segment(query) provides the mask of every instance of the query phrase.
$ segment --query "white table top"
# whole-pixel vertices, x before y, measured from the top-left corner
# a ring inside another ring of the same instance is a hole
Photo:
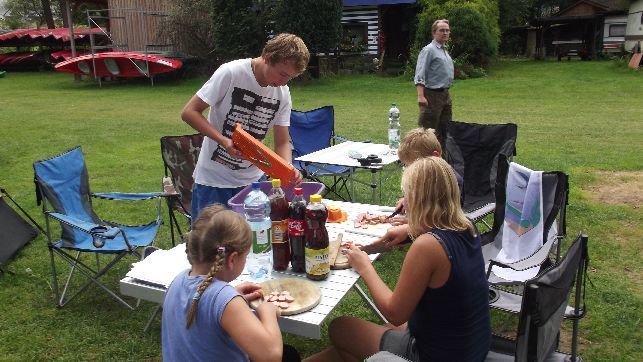
[[[397,152],[391,152],[388,145],[372,143],[346,141],[324,149],[296,158],[297,161],[304,162],[312,162],[332,165],[352,167],[365,168],[380,169],[384,166],[394,163],[398,160]],[[364,159],[372,153],[383,159],[381,163],[368,166],[362,166],[357,159],[348,156],[351,151],[359,152]]]
[[[173,279],[179,272],[190,267],[185,252],[185,245],[181,244],[169,250],[159,250],[153,253],[144,260],[133,264],[133,267],[121,281],[120,286],[122,294],[162,304],[166,290]],[[321,303],[309,311],[296,315],[279,317],[279,324],[282,331],[317,339],[321,338],[321,324],[361,277],[351,269],[344,270],[332,270],[328,279],[314,282],[322,291]],[[342,223],[327,223],[329,238],[334,239],[340,232],[344,234],[343,240],[349,240],[361,244],[370,244],[377,236],[366,232],[358,233],[347,231],[347,227],[352,227],[352,221],[358,213],[367,211],[376,212],[382,212],[380,206],[326,200],[327,205],[335,205],[347,212],[349,221]],[[294,273],[290,268],[283,272],[273,271],[271,277],[276,278],[294,277],[305,278],[305,274]],[[244,273],[229,284],[236,285],[244,281],[249,281],[249,275]],[[379,254],[373,254],[369,256],[373,262]]]

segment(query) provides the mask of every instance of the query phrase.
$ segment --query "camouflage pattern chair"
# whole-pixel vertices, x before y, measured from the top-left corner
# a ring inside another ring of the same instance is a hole
[[[175,246],[175,228],[180,236],[182,233],[181,228],[175,214],[175,211],[183,215],[187,219],[188,225],[191,221],[190,210],[192,196],[193,176],[193,172],[197,162],[204,136],[200,134],[191,134],[193,135],[173,136],[165,136],[160,139],[162,156],[164,163],[164,171],[166,176],[171,176],[172,182],[176,191],[176,195],[169,195],[167,198],[170,221],[172,242]]]

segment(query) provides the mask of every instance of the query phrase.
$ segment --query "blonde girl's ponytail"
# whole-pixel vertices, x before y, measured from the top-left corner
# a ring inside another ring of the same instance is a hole
[[[192,225],[192,230],[185,236],[187,258],[191,265],[211,265],[209,272],[198,287],[192,299],[189,309],[186,322],[186,328],[190,328],[198,309],[198,304],[201,297],[218,273],[224,269],[226,256],[235,253],[243,254],[250,248],[252,241],[252,234],[248,224],[241,215],[230,210],[219,204],[214,204],[203,209]]]
[[[189,329],[197,312],[198,306],[199,301],[203,293],[211,283],[213,278],[215,274],[222,270],[225,258],[225,247],[219,247],[213,264],[210,270],[206,276],[197,289],[193,297],[188,313],[186,323],[186,329]]]

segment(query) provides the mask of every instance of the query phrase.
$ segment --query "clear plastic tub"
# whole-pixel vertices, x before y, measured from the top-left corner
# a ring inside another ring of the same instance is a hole
[[[251,189],[251,185],[248,185],[228,201],[228,205],[230,209],[238,213],[242,214],[244,213],[243,206],[243,201]],[[324,184],[316,182],[304,182],[299,185],[303,190],[305,200],[309,202],[310,195],[315,194],[321,194],[325,188]],[[271,181],[262,181],[259,186],[264,193],[268,194],[272,187]],[[291,201],[294,195],[294,187],[291,183],[290,187],[284,188],[285,195],[288,201]]]

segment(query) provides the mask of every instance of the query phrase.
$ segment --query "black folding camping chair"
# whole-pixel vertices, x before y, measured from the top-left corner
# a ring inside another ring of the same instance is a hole
[[[464,191],[462,198],[464,210],[474,222],[482,221],[488,228],[489,226],[483,218],[492,213],[495,207],[495,182],[499,157],[503,154],[509,161],[516,153],[517,125],[512,123],[500,124],[481,124],[452,121],[447,123],[445,144],[443,152],[448,163],[463,177]]]
[[[8,193],[4,188],[0,188],[0,274],[7,272],[12,273],[4,267],[18,252],[23,247],[29,242],[36,238],[38,234],[37,230],[23,218],[6,202],[5,197],[9,200],[37,227],[43,232],[42,228],[35,221]]]

